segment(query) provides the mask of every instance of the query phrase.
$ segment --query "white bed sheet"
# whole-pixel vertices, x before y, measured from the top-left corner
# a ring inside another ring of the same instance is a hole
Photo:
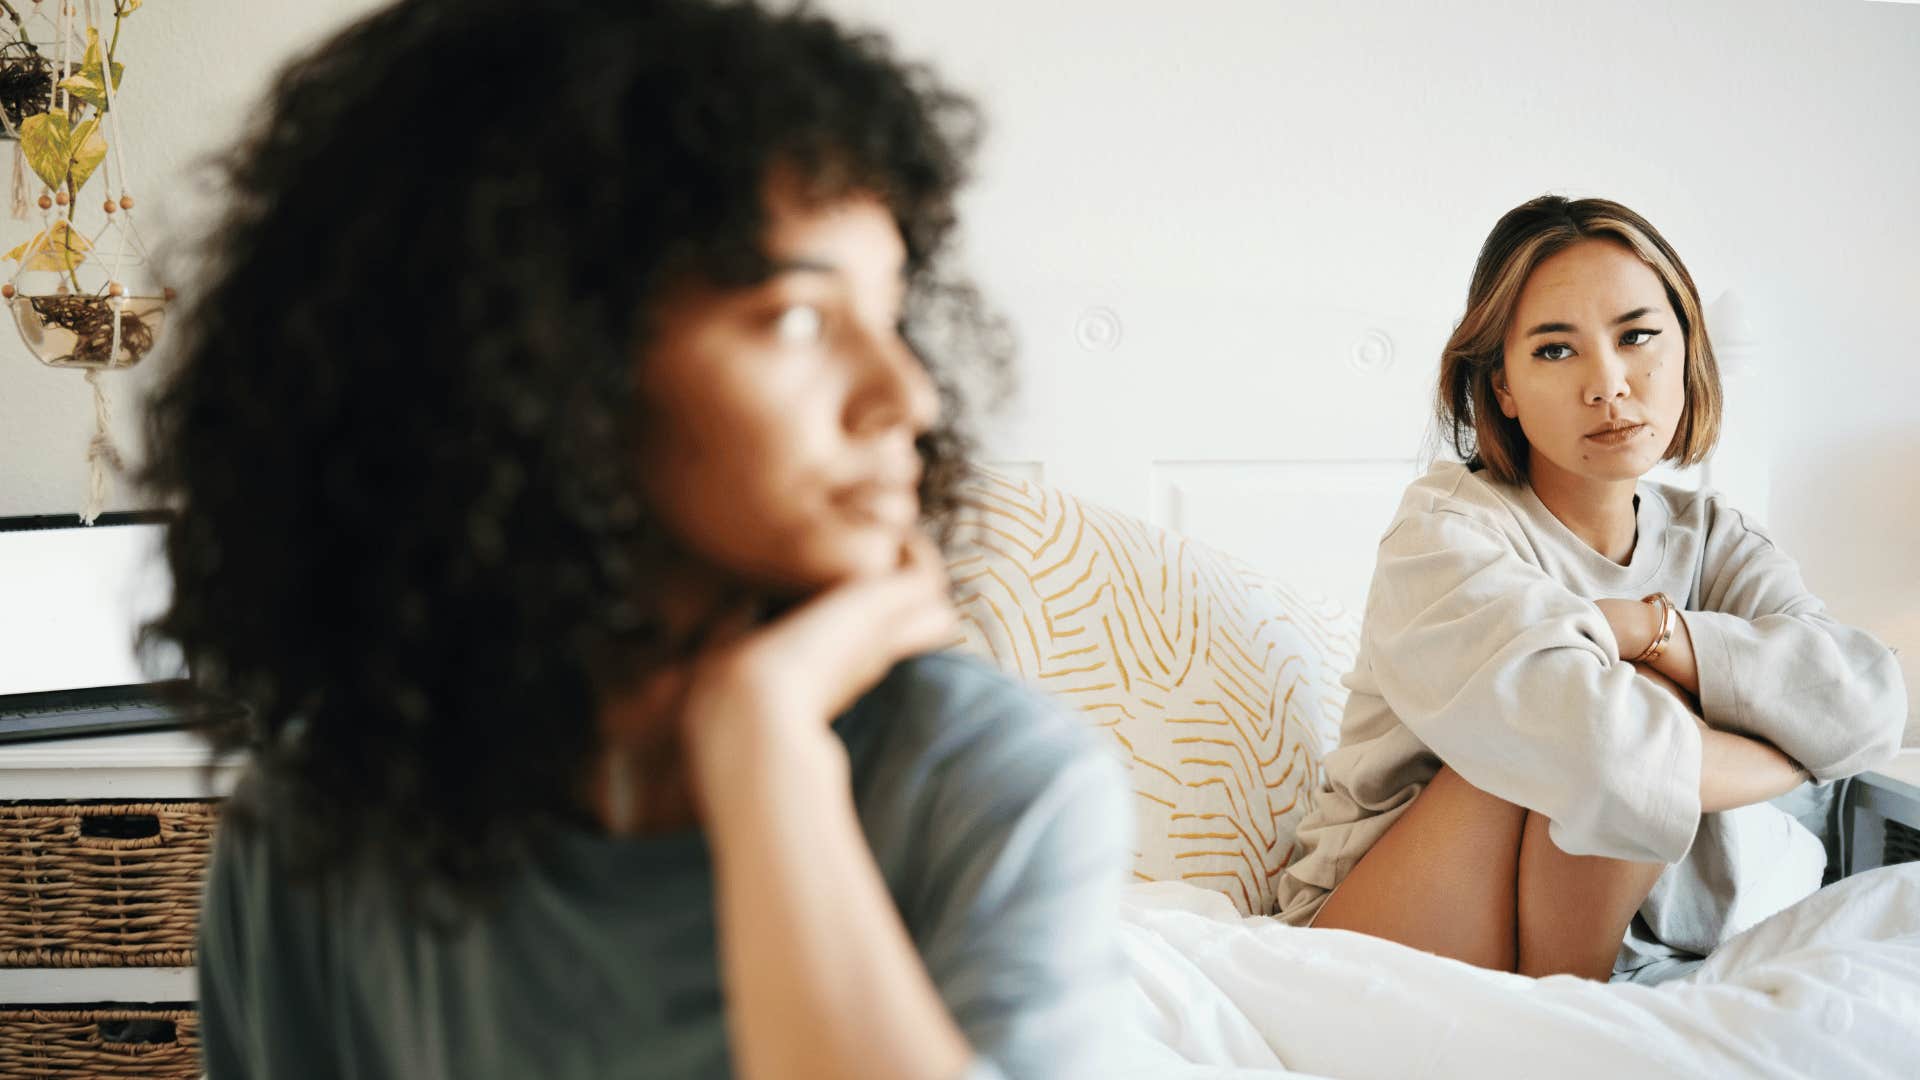
[[[1126,896],[1124,930],[1135,1013],[1126,1037],[1127,1076],[1176,1078],[1286,1075],[1364,1080],[1632,1077],[1920,1078],[1920,863],[1863,873],[1819,892],[1730,940],[1691,977],[1656,986],[1596,983],[1568,976],[1539,980],[1484,970],[1348,931],[1292,928],[1264,918],[1240,918],[1220,895],[1173,883],[1134,885]]]

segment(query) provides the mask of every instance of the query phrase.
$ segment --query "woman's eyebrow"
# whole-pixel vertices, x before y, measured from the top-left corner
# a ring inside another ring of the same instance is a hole
[[[1526,337],[1553,333],[1574,333],[1579,331],[1574,324],[1563,322],[1547,322],[1535,326],[1528,331]],[[1656,307],[1644,306],[1628,312],[1616,318],[1612,324],[1616,326],[1639,319],[1657,311]]]
[[[774,275],[790,273],[808,273],[837,274],[841,272],[840,267],[826,260],[804,256],[774,258],[771,262],[771,268]]]

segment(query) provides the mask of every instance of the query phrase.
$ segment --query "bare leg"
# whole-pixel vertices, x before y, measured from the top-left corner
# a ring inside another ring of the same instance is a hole
[[[1484,967],[1538,976],[1567,973],[1603,980],[1609,977],[1627,926],[1665,865],[1565,854],[1548,837],[1548,820],[1478,789],[1444,765],[1413,803],[1350,872],[1313,921],[1313,926],[1362,932]],[[1691,696],[1657,671],[1638,669],[1695,709]]]
[[[1472,787],[1449,767],[1444,767],[1344,879],[1313,921],[1315,927],[1354,930],[1488,968],[1513,972],[1516,967],[1516,884],[1526,810]]]
[[[1517,878],[1518,972],[1536,977],[1566,973],[1603,981],[1610,977],[1625,930],[1666,865],[1566,854],[1550,840],[1548,819],[1530,812],[1524,826]],[[1635,664],[1637,674],[1655,681],[1697,713],[1697,703],[1681,686],[1653,668]]]
[[[1344,880],[1313,921],[1314,927],[1353,930],[1484,967],[1539,976],[1566,972],[1597,979],[1609,978],[1624,932],[1664,865],[1564,854],[1547,837],[1548,820],[1475,788],[1445,766]]]
[[[1634,862],[1595,856],[1566,855],[1549,839],[1547,818],[1528,812],[1519,857],[1517,913],[1518,972],[1534,976],[1568,973],[1603,981],[1609,978],[1627,927],[1666,864]]]

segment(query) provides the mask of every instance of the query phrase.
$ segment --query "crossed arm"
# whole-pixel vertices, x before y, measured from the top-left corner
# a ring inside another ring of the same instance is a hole
[[[1768,742],[1713,728],[1699,713],[1700,671],[1690,632],[1683,614],[1664,652],[1651,663],[1635,663],[1638,673],[1678,696],[1695,715],[1701,736],[1700,804],[1702,812],[1717,812],[1769,800],[1794,789],[1811,778],[1806,770]],[[1659,614],[1654,605],[1637,601],[1605,599],[1596,602],[1612,627],[1623,658],[1641,654],[1659,631]]]

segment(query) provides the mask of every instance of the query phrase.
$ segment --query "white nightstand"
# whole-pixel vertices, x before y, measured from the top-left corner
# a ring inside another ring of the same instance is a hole
[[[138,733],[0,745],[0,801],[88,801],[203,800],[225,797],[238,775],[238,764],[226,764],[207,775],[208,750],[202,741],[181,731]],[[194,1001],[196,995],[192,968],[124,966],[93,968],[0,968],[0,1004],[99,1002],[149,1003]]]
[[[1876,770],[1860,774],[1848,782],[1841,820],[1844,873],[1850,874],[1882,865],[1889,821],[1913,830],[1920,830],[1920,747],[1901,750],[1892,762]]]

